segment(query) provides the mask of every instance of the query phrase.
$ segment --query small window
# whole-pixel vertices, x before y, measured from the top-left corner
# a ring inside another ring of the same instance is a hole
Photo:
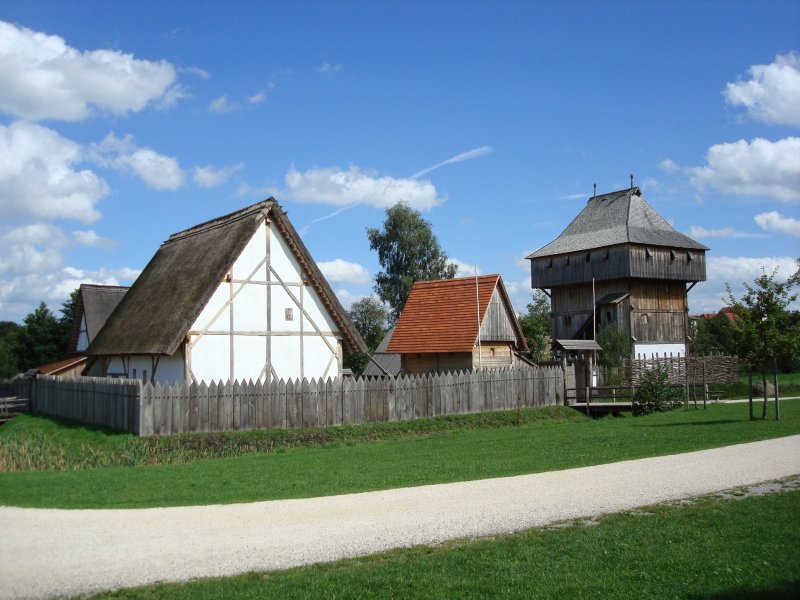
[[[293,319],[293,308],[290,307],[285,309],[285,320],[288,321],[292,321]]]
[[[490,349],[490,354],[493,358],[495,356],[496,352],[494,347],[493,347],[491,348]]]
[[[653,256],[653,253],[652,249],[648,248],[646,250],[646,260],[650,260]]]
[[[671,262],[674,262],[676,258],[676,253],[674,250],[670,250],[670,258]]]
[[[142,373],[142,380],[145,384],[146,383],[148,382],[147,375],[147,370],[143,370]]]
[[[590,261],[590,252],[587,252],[585,258],[586,263],[589,263]]]
[[[565,258],[565,265],[568,266],[570,265],[570,258],[571,257],[567,256]]]
[[[609,311],[606,312],[606,317],[608,322],[612,321],[612,313]]]
[[[564,320],[565,325],[571,325],[571,316],[566,316],[565,315]]]
[[[693,258],[692,254],[689,252],[687,252],[687,262],[692,262]]]
[[[610,254],[609,249],[606,248],[604,254],[604,259],[607,260],[609,259]]]
[[[132,371],[132,377],[133,379],[137,379],[137,370],[135,367]]]
[[[552,269],[553,265],[553,260],[551,257],[548,262],[547,268],[550,269]]]

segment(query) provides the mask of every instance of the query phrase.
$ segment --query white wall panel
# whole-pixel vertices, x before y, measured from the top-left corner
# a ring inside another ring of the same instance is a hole
[[[266,252],[266,226],[263,222],[235,262],[232,270],[234,279],[247,279],[260,263],[265,260]],[[256,271],[252,278],[253,281],[266,281],[266,263]]]
[[[271,340],[271,353],[273,368],[279,379],[296,379],[300,377],[300,340],[299,336],[274,336]]]
[[[284,288],[278,285],[271,286],[271,321],[272,331],[277,332],[296,332],[300,331],[300,309]],[[299,299],[300,291],[299,286],[290,286],[289,288],[294,296]],[[286,320],[286,308],[292,309],[292,320]]]
[[[244,284],[239,291],[233,302],[234,331],[267,332],[266,308],[267,302],[267,291],[265,285],[253,284]]]
[[[657,355],[661,357],[667,357],[671,354],[674,356],[685,355],[685,344],[679,343],[668,343],[660,344],[654,343],[638,344],[634,344],[634,355],[637,356],[640,354],[649,358],[653,355]]]
[[[260,377],[266,363],[266,337],[260,336],[238,336],[234,335],[234,356],[235,360],[234,371],[234,379],[241,381],[246,381],[251,379],[255,381]]]
[[[191,370],[197,380],[208,383],[212,381],[227,381],[230,377],[230,341],[228,335],[207,335],[200,338],[196,345],[191,350]]]
[[[321,336],[306,336],[304,339],[304,375],[306,379],[318,378],[322,377],[331,359],[334,355]],[[337,360],[335,357],[331,366],[328,372],[328,377],[335,377],[338,373]],[[333,348],[337,347],[337,340],[333,337],[326,338]]]
[[[328,331],[337,332],[338,330],[335,323],[328,313],[316,291],[311,286],[307,286],[304,290],[304,309],[320,329],[326,332]],[[309,331],[313,330],[312,326],[307,318],[304,324],[304,330]]]
[[[229,289],[229,284],[226,282],[222,282],[215,291],[211,298],[200,314],[191,328],[192,331],[199,331],[204,330],[217,312],[222,308],[229,298],[230,294]],[[208,331],[230,331],[229,313],[226,309],[210,327]]]
[[[272,228],[270,235],[270,259],[272,268],[285,283],[293,282],[298,284],[301,280],[301,270],[299,265],[288,246],[276,228]]]

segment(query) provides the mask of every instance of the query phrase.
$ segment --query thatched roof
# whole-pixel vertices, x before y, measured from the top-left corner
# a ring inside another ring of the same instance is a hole
[[[265,218],[269,218],[280,232],[312,285],[341,331],[345,352],[367,351],[365,344],[277,201],[271,198],[246,208],[173,234],[158,250],[87,351],[87,355],[156,354],[172,355],[177,351],[190,328],[240,254]]]
[[[614,192],[590,198],[586,206],[556,239],[527,257],[530,259],[576,252],[614,245],[630,243],[677,248],[704,250],[708,248],[676,230],[650,205],[644,200],[638,187]]]
[[[86,319],[87,336],[90,343],[97,335],[129,289],[125,286],[118,286],[87,284],[81,284],[78,291],[70,338],[69,352],[73,353],[77,351],[77,347],[82,317]]]

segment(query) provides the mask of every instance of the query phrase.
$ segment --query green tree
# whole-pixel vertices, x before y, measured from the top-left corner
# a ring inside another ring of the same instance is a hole
[[[623,372],[625,360],[631,358],[631,340],[627,331],[612,323],[607,323],[601,328],[597,340],[602,349],[598,360],[599,364],[606,368],[606,385],[621,385],[626,379],[630,381],[630,375]]]
[[[791,284],[775,281],[775,271],[770,275],[763,274],[755,279],[753,287],[745,282],[745,292],[741,299],[737,299],[727,284],[729,302],[734,308],[738,318],[734,321],[737,337],[738,354],[746,366],[759,372],[761,376],[764,393],[762,417],[766,417],[768,396],[766,381],[766,374],[771,371],[780,360],[794,360],[800,353],[800,332],[797,327],[791,327],[792,315],[786,308],[798,298],[789,292]],[[779,407],[776,405],[776,419],[779,415]]]
[[[527,305],[526,312],[518,315],[518,321],[525,337],[533,360],[541,363],[552,359],[551,342],[552,323],[549,298],[542,292],[536,289],[532,296],[532,302]]]
[[[457,266],[449,262],[446,254],[441,248],[429,222],[424,219],[419,212],[413,209],[405,203],[401,202],[388,209],[382,230],[371,228],[367,230],[371,250],[376,250],[382,270],[376,275],[374,289],[380,299],[390,307],[390,318],[393,323],[397,321],[414,282],[420,280],[450,279],[456,276]]]
[[[11,321],[0,321],[0,379],[8,378],[12,377],[19,372],[14,351],[15,336],[20,328],[18,324]]]
[[[796,272],[790,277],[787,283],[790,285],[800,285],[800,258],[795,260],[797,267]]]
[[[369,361],[369,354],[374,352],[386,333],[389,314],[383,304],[373,296],[369,296],[354,302],[348,312],[349,317],[367,345],[369,353],[355,353],[345,358],[345,367],[350,368],[356,376],[361,375]]]
[[[64,343],[63,326],[55,316],[48,308],[45,303],[41,302],[38,308],[24,318],[23,325],[13,336],[11,348],[16,359],[16,364],[21,371],[25,371],[31,368],[54,361],[62,357],[65,352]]]
[[[731,320],[724,314],[716,314],[712,319],[700,318],[692,321],[692,329],[691,352],[695,354],[702,354],[721,353],[731,355],[737,354],[736,330]]]

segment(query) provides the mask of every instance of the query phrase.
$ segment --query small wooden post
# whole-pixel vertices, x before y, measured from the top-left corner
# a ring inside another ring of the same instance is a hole
[[[749,401],[748,399],[749,409],[749,419],[752,420],[754,419],[753,408],[753,398],[752,375],[752,366],[748,366],[748,392]]]
[[[707,406],[708,396],[708,386],[706,378],[706,361],[703,361],[702,365],[703,367],[703,405],[705,410]]]

